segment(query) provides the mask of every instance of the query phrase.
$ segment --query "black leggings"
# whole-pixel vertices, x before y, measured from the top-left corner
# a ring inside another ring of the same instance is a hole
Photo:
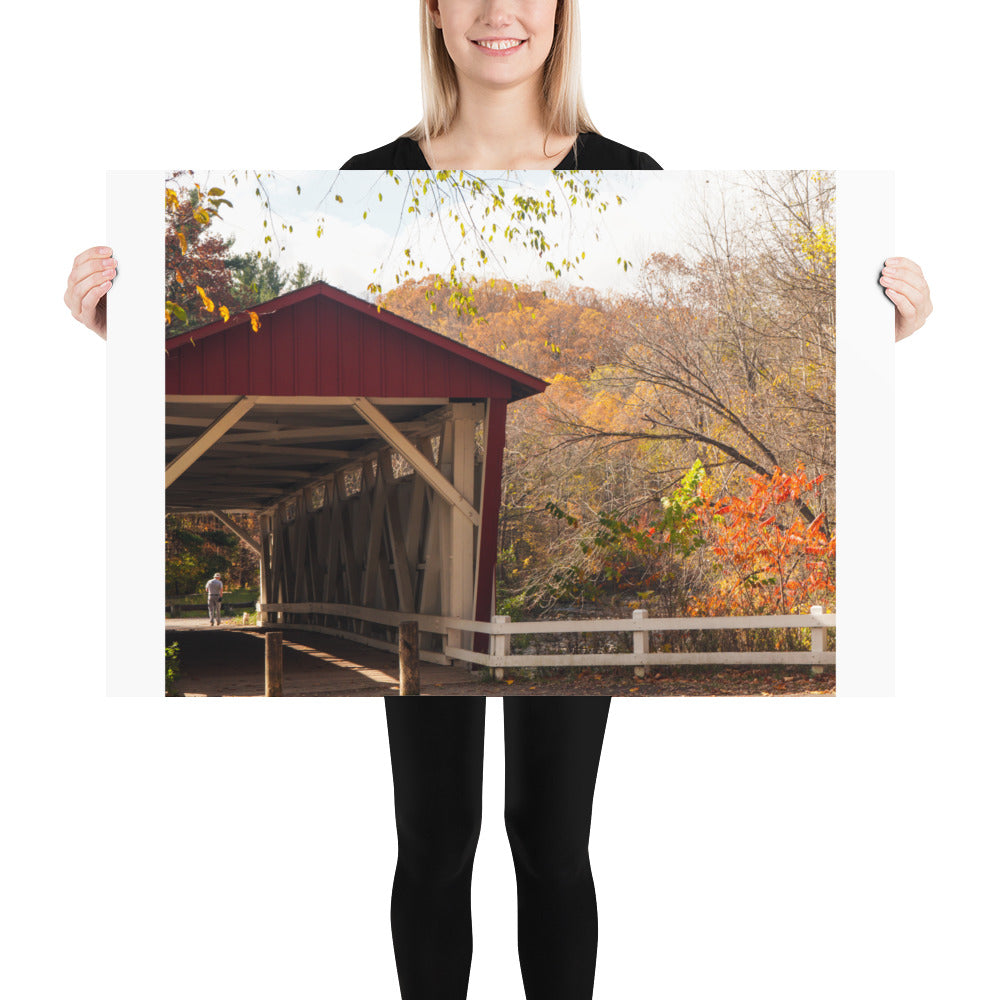
[[[505,821],[515,866],[518,902],[518,948],[526,1000],[588,1000],[592,997],[597,943],[597,908],[588,850],[593,793],[611,698],[562,696],[522,697],[503,697],[505,744]],[[402,1000],[465,1000],[467,993],[472,952],[471,876],[481,819],[485,701],[483,697],[385,698],[394,786],[398,857],[392,895],[391,924]]]

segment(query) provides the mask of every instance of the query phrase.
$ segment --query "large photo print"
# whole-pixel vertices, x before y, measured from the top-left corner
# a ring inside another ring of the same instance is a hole
[[[623,695],[832,694],[836,659],[836,177],[824,169],[732,172],[173,172],[165,178],[166,469],[165,602],[168,693],[195,695]]]

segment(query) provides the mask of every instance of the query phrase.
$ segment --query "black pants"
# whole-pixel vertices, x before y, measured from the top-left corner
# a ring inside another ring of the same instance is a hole
[[[610,697],[519,697],[503,697],[505,744],[505,820],[516,872],[518,901],[518,948],[526,1000],[588,1000],[592,997],[597,943],[597,908],[588,850],[593,796]],[[402,1000],[465,1000],[467,993],[472,952],[471,877],[481,820],[485,698],[477,697],[385,698],[394,785],[398,854],[391,909],[392,932]]]

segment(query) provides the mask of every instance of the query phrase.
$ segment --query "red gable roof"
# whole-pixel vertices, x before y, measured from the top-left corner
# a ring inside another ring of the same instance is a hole
[[[547,382],[324,283],[318,282],[253,308],[260,320],[260,330],[252,332],[249,311],[166,340],[166,395],[360,396],[403,398],[519,399],[545,390]]]

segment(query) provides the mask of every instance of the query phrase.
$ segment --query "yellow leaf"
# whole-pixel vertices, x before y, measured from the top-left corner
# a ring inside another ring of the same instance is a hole
[[[254,332],[258,332],[260,328],[260,320],[258,315],[255,311],[250,311],[249,314],[251,323],[251,327]]]
[[[196,286],[196,290],[201,298],[204,309],[209,312],[214,311],[214,303],[207,295],[201,286]]]
[[[230,315],[228,308],[224,306],[220,306],[219,312],[225,323],[229,321]]]
[[[507,679],[506,682],[506,684],[510,685],[514,683],[514,680],[512,679]]]
[[[182,285],[184,284],[183,278],[179,270],[175,270],[175,277],[178,283]]]
[[[165,309],[165,317],[166,325],[169,325],[171,322],[171,316],[170,311]]]
[[[178,230],[178,240],[182,254],[186,255],[187,251],[187,243],[185,235],[183,230]]]

